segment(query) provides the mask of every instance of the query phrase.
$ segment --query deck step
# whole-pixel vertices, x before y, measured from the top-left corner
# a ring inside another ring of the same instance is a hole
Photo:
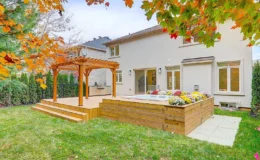
[[[84,113],[68,109],[58,107],[50,105],[39,103],[35,105],[37,106],[35,107],[41,108],[47,110],[51,110],[49,111],[55,112],[69,116],[82,119],[82,120],[87,121],[88,119],[88,114],[86,113]]]
[[[45,109],[37,107],[32,107],[33,110],[39,111],[53,116],[61,118],[74,122],[84,122],[84,120],[79,118],[72,117],[64,114],[59,113]]]
[[[46,100],[41,100],[41,102],[39,103],[49,105],[57,107],[71,110],[79,112],[86,113],[87,111],[87,109],[83,107],[77,106],[68,105],[59,103]]]

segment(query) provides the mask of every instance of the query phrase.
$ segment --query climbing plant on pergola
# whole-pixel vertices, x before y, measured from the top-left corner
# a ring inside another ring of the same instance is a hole
[[[111,70],[112,74],[112,96],[116,98],[116,71],[119,67],[119,63],[105,60],[90,58],[80,57],[76,57],[78,58],[70,58],[68,59],[64,62],[59,63],[55,63],[50,66],[53,72],[53,101],[56,102],[57,100],[57,78],[59,71],[63,70],[76,71],[77,71],[79,76],[78,80],[79,90],[79,106],[83,106],[83,77],[85,74],[86,82],[86,98],[87,100],[89,96],[88,93],[88,78],[92,70],[97,69],[106,68]]]

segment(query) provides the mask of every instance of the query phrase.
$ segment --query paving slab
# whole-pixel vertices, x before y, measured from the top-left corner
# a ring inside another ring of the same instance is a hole
[[[214,115],[211,117],[202,124],[199,126],[189,134],[188,133],[188,137],[194,138],[200,140],[207,141],[209,142],[227,146],[233,146],[234,140],[235,142],[235,137],[239,128],[239,125],[242,119],[243,118],[237,117],[233,117],[217,115]]]

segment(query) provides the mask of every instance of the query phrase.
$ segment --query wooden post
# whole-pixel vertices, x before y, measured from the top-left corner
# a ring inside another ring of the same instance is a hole
[[[58,70],[57,69],[53,69],[53,102],[57,102],[57,82]]]
[[[83,72],[84,70],[83,65],[79,65],[79,83],[78,81],[79,89],[79,94],[78,92],[79,98],[79,106],[83,106]]]
[[[89,69],[85,71],[86,85],[86,99],[90,98],[89,97],[89,77],[91,70],[92,69]]]
[[[111,69],[112,73],[112,97],[116,97],[116,69]]]

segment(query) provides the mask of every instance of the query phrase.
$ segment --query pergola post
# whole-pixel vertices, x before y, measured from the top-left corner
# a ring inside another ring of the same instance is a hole
[[[91,70],[92,69],[88,69],[85,71],[86,85],[86,99],[90,98],[89,97],[89,77]]]
[[[79,88],[78,92],[79,91],[78,95],[79,97],[79,106],[83,106],[83,75],[84,69],[83,65],[79,65],[79,81],[78,82]]]
[[[53,102],[57,102],[57,82],[58,70],[57,69],[53,69]]]
[[[116,97],[116,69],[111,69],[112,73],[112,97]]]

